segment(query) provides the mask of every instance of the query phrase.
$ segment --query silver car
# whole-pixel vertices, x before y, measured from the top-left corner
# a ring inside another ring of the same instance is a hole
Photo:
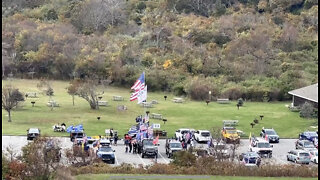
[[[291,150],[287,155],[287,159],[288,161],[292,161],[296,163],[305,164],[309,164],[311,160],[310,157],[309,152],[301,150]]]

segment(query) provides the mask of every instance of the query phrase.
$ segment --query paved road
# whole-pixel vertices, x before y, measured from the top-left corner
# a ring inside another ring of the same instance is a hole
[[[142,158],[141,155],[129,153],[125,153],[125,148],[124,144],[122,140],[118,141],[118,146],[112,146],[115,151],[116,161],[115,166],[124,163],[129,163],[135,166],[139,166],[139,164],[145,166],[153,164],[156,160],[153,158]],[[266,162],[281,164],[292,164],[292,162],[288,162],[286,159],[287,152],[295,148],[294,143],[297,139],[281,139],[279,143],[273,144],[274,147],[273,152],[273,156],[271,159],[265,158],[262,161],[262,163],[268,163]],[[21,153],[21,148],[31,141],[26,141],[26,136],[2,136],[2,149],[4,152],[8,146],[17,154]],[[159,140],[160,146],[158,147],[159,155],[157,162],[159,163],[163,163],[167,164],[172,160],[166,157],[165,150],[165,140]],[[245,139],[242,139],[239,147],[236,152],[238,155],[249,150],[249,140]],[[58,139],[63,149],[72,148],[72,143],[69,138],[63,137],[55,137],[55,139]],[[207,147],[207,144],[198,144],[197,142],[196,147]]]

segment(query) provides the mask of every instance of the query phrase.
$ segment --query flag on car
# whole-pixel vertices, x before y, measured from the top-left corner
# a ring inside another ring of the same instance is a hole
[[[269,135],[265,134],[265,140],[268,141],[268,136]]]
[[[154,146],[155,145],[159,143],[159,134],[153,141]]]
[[[134,91],[131,95],[130,97],[130,101],[133,101],[138,99],[138,95],[140,94],[141,96],[141,91],[143,91],[145,86],[145,76],[144,71],[136,81],[134,84],[131,88],[131,90],[135,90]]]
[[[251,131],[249,135],[249,141],[251,145],[252,141]]]
[[[73,130],[73,126],[72,125],[67,128],[67,132],[69,133]]]

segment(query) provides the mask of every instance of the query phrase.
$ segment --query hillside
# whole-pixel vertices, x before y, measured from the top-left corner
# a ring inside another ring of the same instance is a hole
[[[3,79],[11,73],[16,77],[29,78],[45,77],[51,79],[67,80],[76,77],[86,77],[105,79],[117,86],[130,87],[142,71],[146,71],[146,79],[149,89],[155,91],[170,91],[178,95],[187,95],[196,100],[206,100],[209,90],[213,91],[212,96],[234,99],[241,97],[255,101],[289,100],[288,91],[318,82],[318,0],[312,0],[146,0],[142,1],[132,0],[34,0],[27,1],[19,0],[11,1],[5,0],[2,4],[2,59]]]

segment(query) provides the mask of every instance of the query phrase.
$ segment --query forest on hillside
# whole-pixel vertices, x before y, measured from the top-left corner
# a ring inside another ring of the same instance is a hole
[[[232,99],[243,98],[255,101],[289,100],[290,96],[286,93],[290,90],[313,84],[318,82],[318,0],[2,0],[2,79],[7,78],[9,74],[23,78],[43,78],[65,80],[85,77],[106,80],[112,85],[124,87],[130,87],[141,73],[145,70],[148,89],[154,91],[168,91],[178,95],[186,95],[196,100],[205,100],[208,96],[208,91],[212,91],[212,97],[223,97]]]

